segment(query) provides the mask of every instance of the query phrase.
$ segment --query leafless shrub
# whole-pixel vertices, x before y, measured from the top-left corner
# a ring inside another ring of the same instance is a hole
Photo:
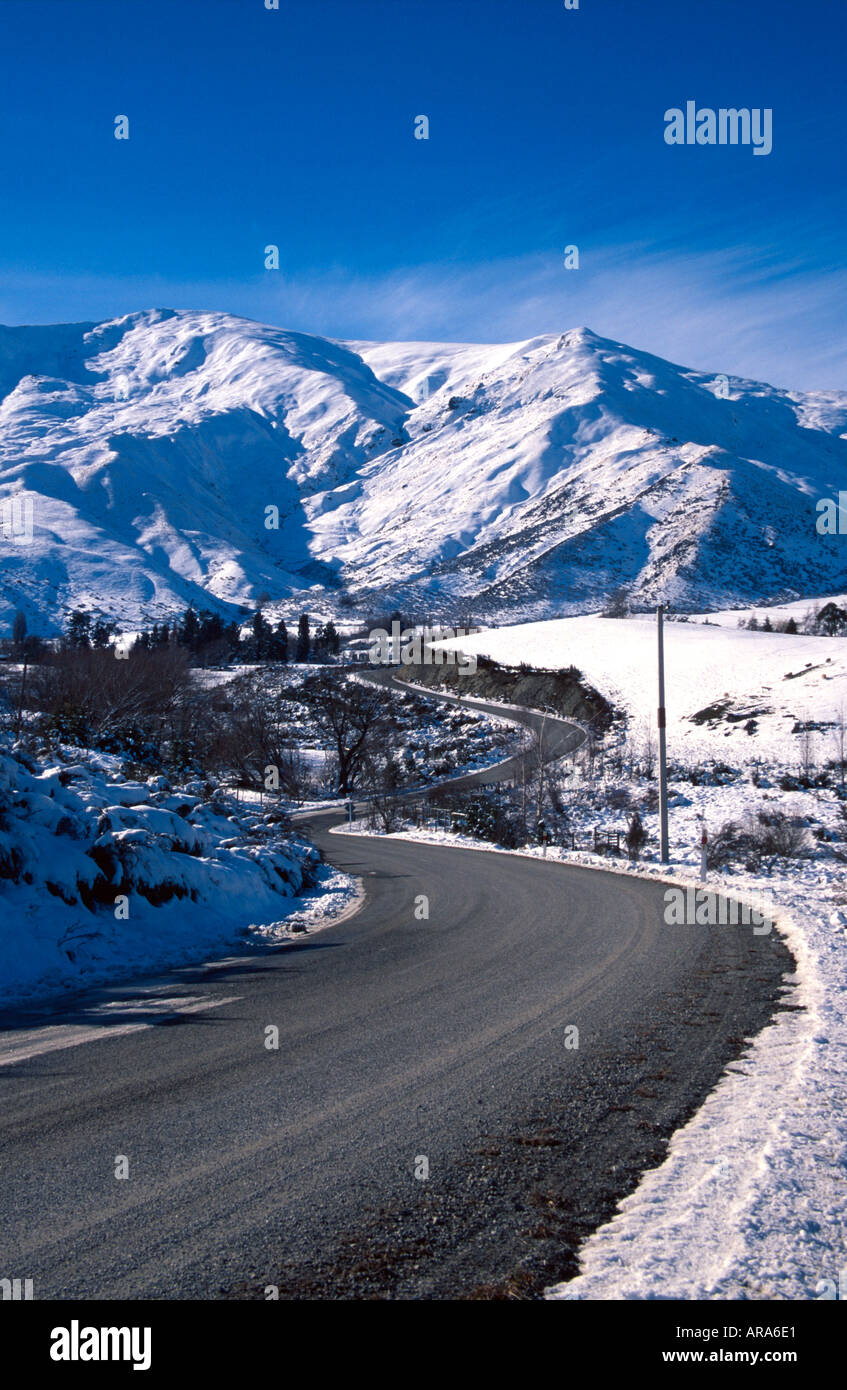
[[[305,771],[291,750],[292,736],[278,703],[267,689],[261,675],[250,673],[233,682],[226,692],[225,707],[216,712],[206,699],[203,703],[203,716],[209,723],[206,763],[211,768],[233,773],[245,784],[264,785],[267,768],[276,768],[279,785],[287,791],[295,791],[305,780]]]
[[[189,658],[183,650],[168,646],[151,652],[133,651],[125,659],[118,659],[112,649],[92,649],[68,647],[52,653],[41,665],[32,668],[27,699],[27,707],[46,717],[48,729],[65,738],[83,740],[101,741],[111,735],[117,736],[129,726],[163,727],[166,717],[188,690],[190,679]]]
[[[362,763],[363,774],[370,792],[369,824],[373,828],[381,829],[387,834],[396,829],[401,820],[398,795],[402,779],[396,757],[390,730],[386,726],[383,731],[385,740],[382,744],[373,744],[367,748]]]
[[[845,773],[847,773],[847,711],[843,702],[841,702],[836,712],[834,725],[831,736],[836,756],[835,766],[838,770],[840,786],[843,792],[845,785]]]
[[[803,823],[779,811],[769,812],[760,811],[757,816],[753,831],[762,855],[766,857],[794,858],[803,856],[809,849],[809,836],[807,828]]]
[[[814,730],[807,718],[800,726],[797,734],[800,776],[808,783],[811,779],[814,772],[816,759],[816,738]]]
[[[802,857],[809,852],[810,842],[808,831],[804,824],[780,811],[764,812],[749,815],[743,823],[732,821],[725,822],[711,837],[707,846],[707,864],[710,869],[718,869],[734,863],[742,863],[751,873],[760,870],[766,860]]]
[[[613,786],[608,788],[605,798],[606,805],[610,811],[628,811],[631,805],[631,794],[628,787],[622,786]]]
[[[648,836],[637,808],[633,811],[626,834],[626,846],[629,857],[633,862],[638,860],[643,849],[647,842]]]

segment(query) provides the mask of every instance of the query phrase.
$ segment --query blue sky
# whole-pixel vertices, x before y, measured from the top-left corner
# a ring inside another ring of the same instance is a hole
[[[281,0],[278,13],[256,0],[0,0],[0,322],[18,323],[107,318],[149,306],[216,308],[331,337],[500,341],[582,325],[693,366],[758,377],[786,386],[847,388],[847,315],[844,49],[847,27],[845,0],[585,0],[572,12],[559,0]],[[774,151],[756,157],[750,147],[674,147],[664,144],[664,112],[691,99],[703,107],[771,107]],[[280,271],[265,271],[262,251],[269,242],[280,246]],[[413,121],[421,113],[430,117],[430,140],[414,140]],[[118,113],[130,117],[130,140],[113,138]],[[579,246],[580,268],[564,269],[563,249]]]

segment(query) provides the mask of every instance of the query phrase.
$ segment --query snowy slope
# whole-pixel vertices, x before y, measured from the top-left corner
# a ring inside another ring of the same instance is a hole
[[[469,611],[496,622],[597,609],[616,584],[690,608],[729,607],[847,588],[847,553],[840,538],[817,535],[815,501],[847,486],[847,395],[791,393],[731,378],[725,400],[711,379],[580,329],[506,345],[335,342],[216,313],[151,310],[106,323],[0,329],[0,501],[32,499],[35,531],[27,544],[1,537],[0,623],[18,606],[49,624],[77,603],[112,613],[129,626],[194,603],[230,610],[265,593],[278,603],[337,602],[345,589],[361,612],[385,601],[421,606],[444,618]],[[268,507],[279,507],[279,530],[266,528]]]
[[[35,525],[32,543],[4,546],[2,596],[5,605],[50,615],[72,604],[103,608],[130,622],[186,606],[248,602],[264,589],[273,595],[332,577],[332,568],[314,564],[308,543],[303,500],[318,490],[344,482],[384,437],[394,438],[409,402],[378,382],[359,358],[340,345],[215,314],[150,311],[105,324],[0,331],[0,490],[5,497],[17,491],[33,496]],[[279,507],[279,530],[265,528],[265,508]]]
[[[665,623],[666,705],[668,713],[668,757],[684,764],[716,758],[736,766],[756,761],[796,768],[801,752],[797,723],[816,726],[811,736],[816,764],[835,757],[834,732],[841,709],[847,721],[847,642],[844,638],[804,637],[687,622]],[[578,667],[588,682],[626,713],[636,738],[655,725],[657,700],[657,643],[655,618],[609,619],[587,616],[488,630],[443,644],[514,665],[524,662],[543,668]]]
[[[844,483],[846,402],[829,396],[799,398],[755,383],[732,381],[727,400],[716,395],[713,380],[579,330],[492,351],[487,361],[463,351],[463,364],[475,367],[463,385],[453,373],[445,386],[423,399],[408,423],[409,445],[365,471],[361,492],[319,525],[327,543],[340,554],[359,585],[388,585],[404,571],[423,594],[472,598],[477,614],[502,620],[517,611],[527,618],[597,607],[615,584],[629,583],[640,597],[701,606],[817,592],[844,572],[845,554],[840,538],[817,536],[814,501]],[[440,359],[433,348],[417,356],[400,344],[395,379],[412,395]],[[386,347],[371,355],[381,372],[390,370]]]

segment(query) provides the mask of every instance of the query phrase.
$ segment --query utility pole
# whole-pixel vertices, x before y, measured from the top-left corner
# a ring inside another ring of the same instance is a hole
[[[663,605],[659,604],[657,608],[658,666],[658,719],[659,765],[659,805],[660,827],[660,859],[663,864],[669,862],[668,833],[667,786],[666,729],[666,720],[664,674],[663,617]]]

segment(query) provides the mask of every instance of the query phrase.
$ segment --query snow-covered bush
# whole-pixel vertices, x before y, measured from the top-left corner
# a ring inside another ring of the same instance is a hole
[[[466,833],[475,837],[492,841],[497,838],[497,818],[496,808],[490,803],[481,798],[475,798],[469,803],[465,812],[465,827]]]
[[[748,815],[743,822],[727,821],[710,838],[707,848],[708,868],[721,868],[741,862],[751,872],[759,871],[766,860],[802,857],[809,853],[811,842],[807,827],[797,818],[780,811],[761,811]]]
[[[74,751],[74,763],[52,754],[50,760],[25,755],[7,739],[0,743],[0,983],[37,976],[46,962],[54,971],[66,940],[109,940],[108,954],[120,957],[121,941],[136,933],[131,955],[138,957],[138,934],[179,939],[196,955],[213,922],[217,939],[226,933],[232,939],[246,924],[277,921],[285,915],[280,901],[311,887],[319,867],[319,853],[306,843],[293,838],[281,809],[264,811],[254,802],[237,803],[223,790],[198,782],[176,789],[162,776],[131,783],[114,776],[119,759]],[[150,926],[163,912],[162,925]]]

